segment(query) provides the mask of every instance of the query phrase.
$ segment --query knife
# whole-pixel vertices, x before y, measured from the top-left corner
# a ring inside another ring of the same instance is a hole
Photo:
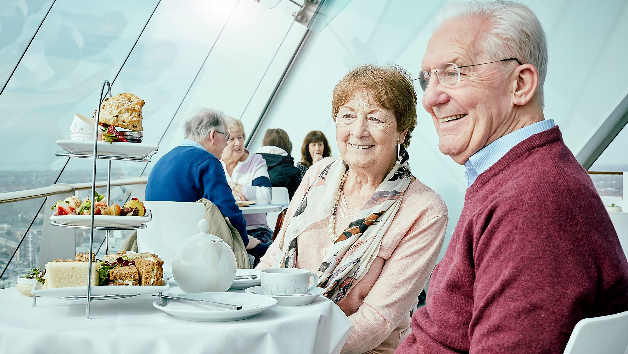
[[[169,295],[161,295],[160,298],[170,300],[185,301],[198,303],[219,308],[230,310],[239,310],[243,309],[241,305],[236,305],[218,302],[206,300],[194,299],[184,297]]]

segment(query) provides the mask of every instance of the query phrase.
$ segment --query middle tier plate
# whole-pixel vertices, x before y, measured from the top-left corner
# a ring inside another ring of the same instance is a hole
[[[100,215],[94,215],[94,227],[137,227],[151,221],[151,216],[122,216]],[[51,215],[50,220],[62,225],[69,226],[90,226],[91,222],[91,215]]]

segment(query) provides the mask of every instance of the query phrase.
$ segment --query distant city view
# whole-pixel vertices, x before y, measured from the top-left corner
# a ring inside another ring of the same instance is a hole
[[[592,180],[596,189],[601,196],[623,197],[623,175],[619,174],[589,174]]]
[[[40,245],[43,236],[44,208],[38,215],[37,213],[45,199],[45,197],[17,202],[0,204],[0,274],[5,272],[0,281],[0,289],[14,286],[18,277],[27,274],[29,269],[38,266]],[[0,171],[0,193],[19,191],[50,186],[56,179],[58,172],[48,171]],[[68,184],[90,182],[92,177],[92,172],[88,170],[81,170],[70,173],[65,173],[61,181]],[[76,230],[76,252],[87,252],[89,248],[89,230]],[[111,233],[109,242],[110,250],[117,250],[124,239],[124,232],[115,231]],[[125,187],[112,188],[112,200],[119,204],[124,204],[123,200],[116,200],[125,194]],[[94,252],[98,249],[105,236],[105,231],[96,231],[94,238]],[[89,191],[83,191],[79,198],[86,197]],[[98,180],[106,180],[99,172]],[[56,198],[54,195],[48,198]],[[116,178],[112,174],[112,179]]]

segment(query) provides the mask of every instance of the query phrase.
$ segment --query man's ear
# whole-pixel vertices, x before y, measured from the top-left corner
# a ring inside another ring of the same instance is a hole
[[[533,98],[539,83],[539,78],[537,69],[532,64],[524,64],[516,67],[514,74],[516,80],[513,81],[514,90],[512,98],[512,104],[521,106],[525,105]]]
[[[208,137],[209,141],[213,144],[215,139],[215,135],[216,131],[213,129],[209,131]]]

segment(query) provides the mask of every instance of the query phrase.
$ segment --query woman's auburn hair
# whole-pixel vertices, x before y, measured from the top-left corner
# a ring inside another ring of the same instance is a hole
[[[333,118],[335,122],[340,107],[352,99],[357,92],[363,91],[381,107],[393,112],[397,123],[397,131],[401,133],[408,130],[402,146],[407,149],[411,139],[411,134],[416,125],[417,119],[416,109],[417,101],[417,96],[411,81],[411,78],[404,69],[398,66],[379,66],[367,64],[353,69],[340,80],[333,90],[332,109]]]
[[[303,144],[301,150],[301,156],[302,158],[300,162],[307,167],[310,167],[312,164],[312,157],[309,151],[309,143],[315,143],[322,142],[324,146],[323,157],[327,157],[331,156],[331,152],[329,144],[324,134],[320,131],[310,131],[304,139]]]
[[[291,155],[292,149],[292,145],[288,135],[283,129],[277,128],[270,128],[266,130],[265,135],[262,141],[262,146],[274,146],[282,149]]]

